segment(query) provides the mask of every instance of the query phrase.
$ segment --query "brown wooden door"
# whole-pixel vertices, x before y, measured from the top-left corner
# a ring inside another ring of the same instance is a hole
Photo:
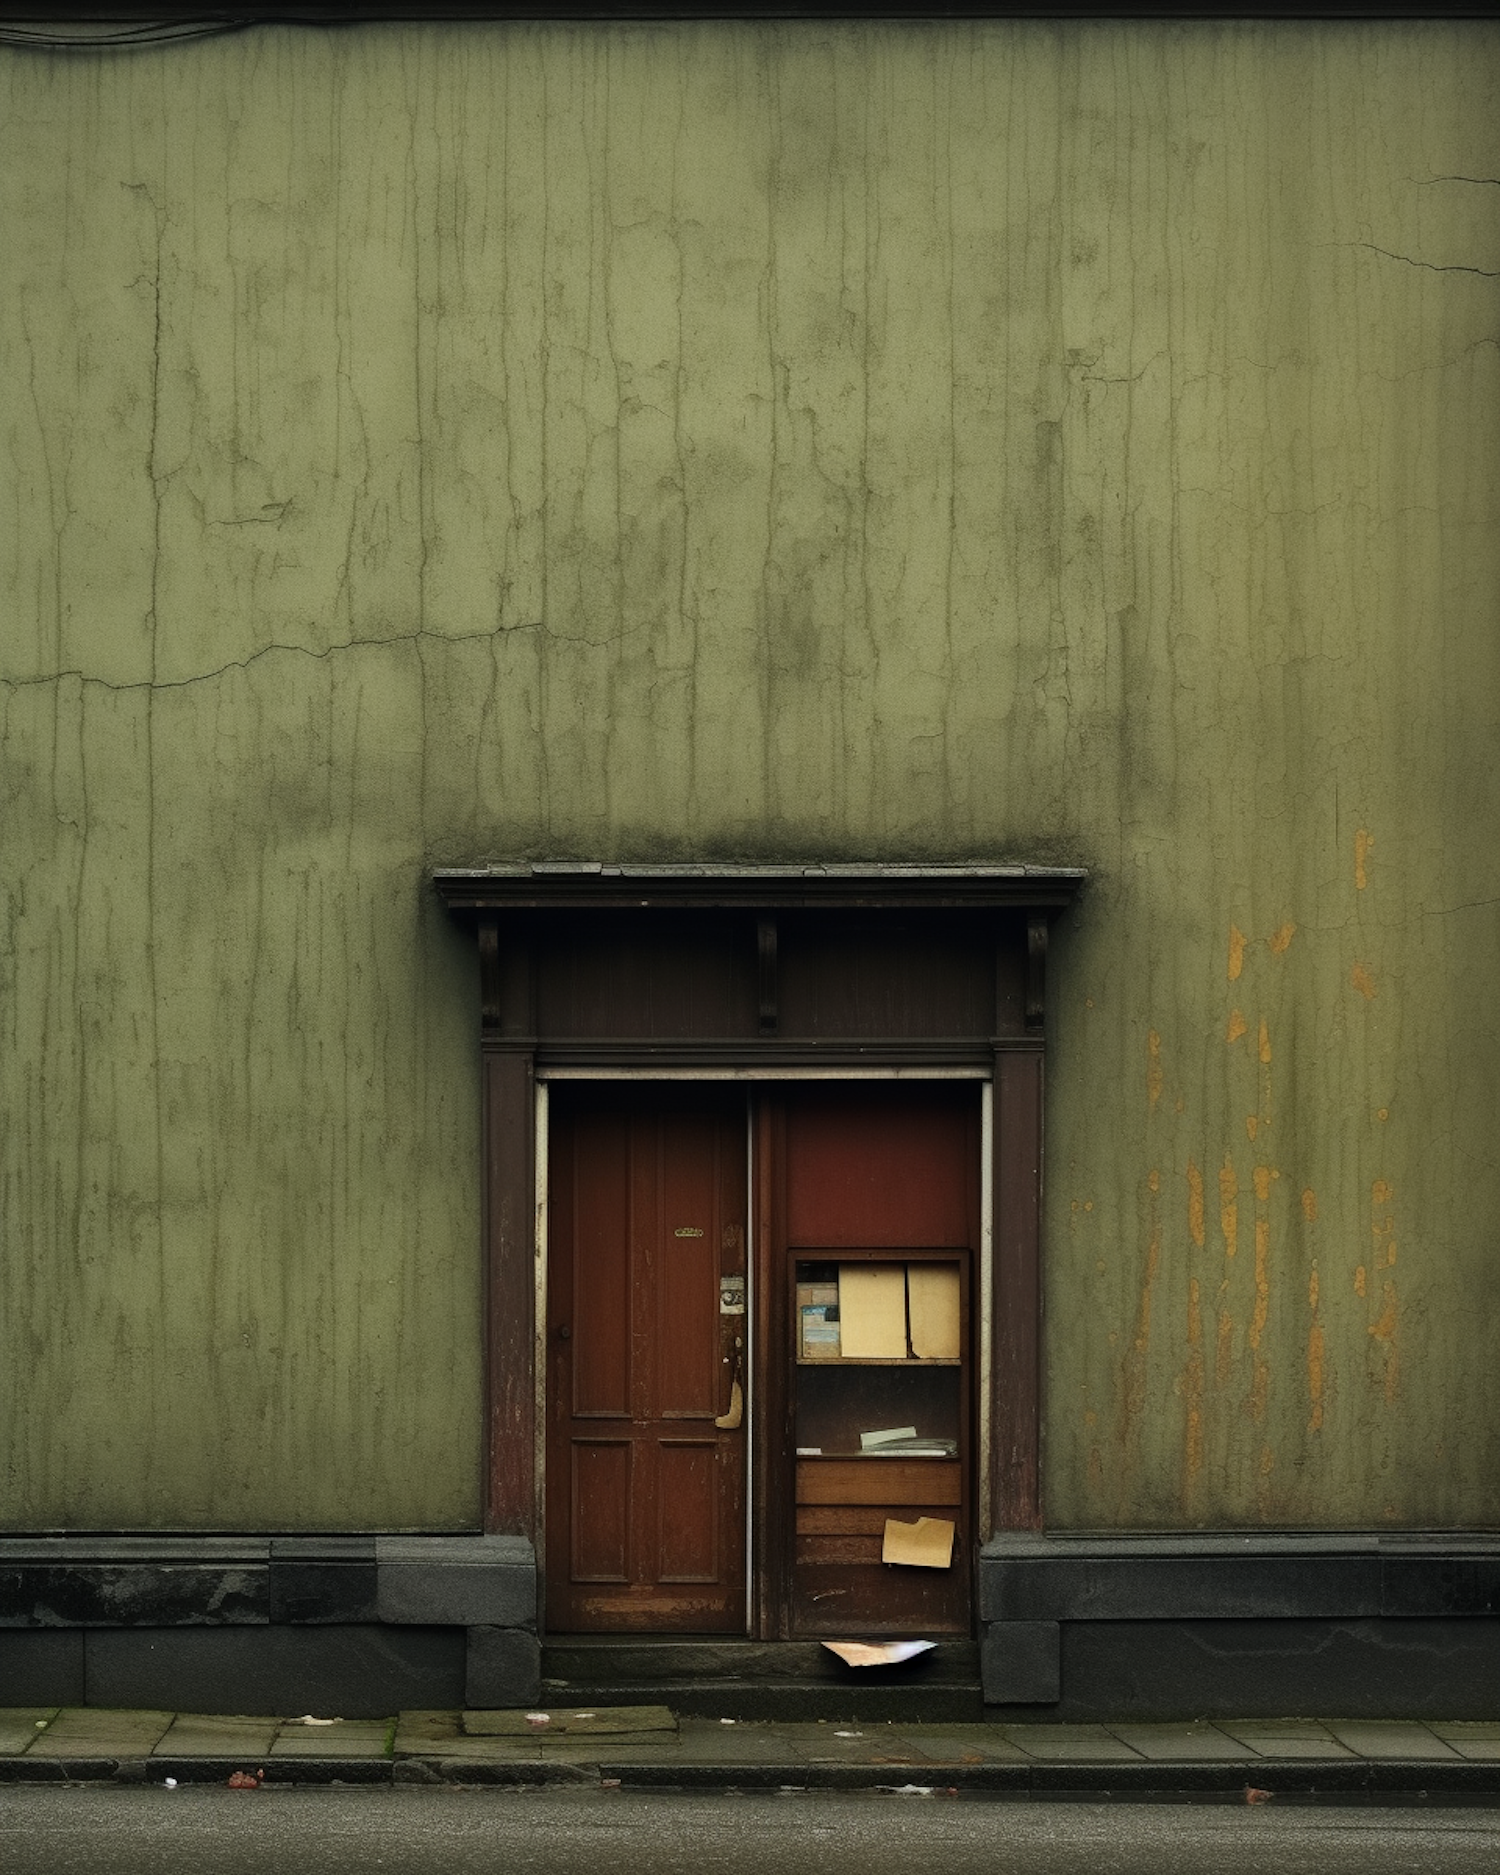
[[[739,1427],[720,1429],[715,1418],[729,1415],[734,1378],[744,1378],[746,1145],[744,1108],[635,1092],[606,1100],[559,1088],[554,1093],[549,1146],[547,1545],[547,1622],[552,1631],[743,1631],[745,1620],[744,1491],[748,1404]]]

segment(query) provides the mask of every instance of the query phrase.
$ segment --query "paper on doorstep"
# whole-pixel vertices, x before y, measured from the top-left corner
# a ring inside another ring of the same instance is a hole
[[[913,1263],[906,1265],[907,1299],[912,1354],[917,1358],[955,1360],[960,1357],[960,1299],[959,1272],[956,1263]]]
[[[903,1359],[907,1357],[905,1267],[898,1263],[839,1264],[839,1308],[842,1356],[846,1359]]]
[[[883,1563],[944,1569],[951,1567],[955,1525],[951,1520],[924,1517],[911,1524],[889,1519],[885,1522],[882,1555]]]

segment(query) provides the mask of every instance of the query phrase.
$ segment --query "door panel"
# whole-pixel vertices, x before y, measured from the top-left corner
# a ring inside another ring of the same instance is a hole
[[[631,1491],[632,1451],[630,1442],[577,1439],[571,1449],[572,1546],[572,1576],[577,1581],[617,1583],[627,1581]],[[586,1506],[588,1515],[578,1514]]]
[[[743,1371],[744,1316],[720,1313],[720,1279],[745,1274],[745,1139],[743,1107],[709,1097],[636,1089],[605,1095],[558,1088],[554,1094],[550,1148],[548,1320],[547,1622],[554,1631],[743,1631],[744,1622],[744,1427],[720,1430],[714,1418],[727,1412],[736,1365]]]

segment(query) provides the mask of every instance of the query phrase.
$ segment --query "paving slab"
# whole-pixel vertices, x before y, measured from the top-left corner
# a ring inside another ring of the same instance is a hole
[[[1422,1724],[1402,1721],[1327,1721],[1327,1729],[1336,1739],[1360,1756],[1370,1759],[1433,1760],[1456,1759],[1462,1756]]]
[[[992,1724],[919,1724],[902,1725],[899,1736],[931,1761],[939,1763],[1009,1763],[1026,1761],[1026,1754],[1000,1734],[999,1728]]]
[[[386,1758],[387,1742],[393,1720],[354,1720],[338,1719],[329,1724],[310,1726],[295,1721],[280,1728],[267,1756],[272,1759],[325,1759]]]
[[[27,1754],[28,1758],[93,1760],[147,1757],[171,1723],[173,1713],[134,1710],[122,1711],[94,1708],[63,1708],[42,1733],[38,1733]]]
[[[464,1736],[461,1725],[461,1714],[456,1710],[419,1709],[403,1711],[398,1715],[394,1744],[395,1755],[441,1755],[438,1748]]]
[[[1428,1729],[1467,1760],[1485,1762],[1500,1762],[1500,1725],[1492,1722],[1455,1722],[1446,1724],[1432,1723]]]
[[[1110,1727],[1114,1735],[1146,1759],[1157,1762],[1214,1762],[1228,1760],[1253,1761],[1253,1750],[1207,1722],[1182,1724],[1148,1724]]]
[[[1271,1720],[1253,1719],[1241,1721],[1218,1721],[1218,1729],[1247,1747],[1260,1757],[1272,1760],[1330,1761],[1355,1759],[1356,1754],[1337,1742],[1320,1722],[1305,1720]]]
[[[683,1720],[676,1754],[683,1762],[731,1766],[735,1764],[759,1765],[800,1761],[795,1747],[785,1730],[771,1725],[743,1722],[728,1727],[711,1720]],[[610,1746],[604,1749],[611,1758],[624,1756],[623,1748]]]
[[[1141,1763],[1143,1756],[1103,1726],[1086,1725],[1038,1724],[999,1727],[1001,1734],[1030,1758],[1044,1762]]]
[[[53,1707],[30,1707],[26,1708],[0,1708],[0,1756],[16,1756],[25,1752],[33,1745],[55,1715],[58,1709]]]
[[[178,1714],[155,1747],[152,1756],[177,1758],[196,1757],[211,1758],[266,1755],[270,1749],[282,1722],[273,1718],[194,1714]]]

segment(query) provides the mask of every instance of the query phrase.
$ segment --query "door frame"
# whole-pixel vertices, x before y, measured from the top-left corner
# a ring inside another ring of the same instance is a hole
[[[550,1086],[555,1082],[621,1083],[643,1085],[701,1082],[741,1084],[746,1087],[746,1274],[745,1357],[742,1380],[745,1418],[745,1633],[758,1634],[766,1612],[760,1607],[761,1572],[757,1567],[757,1463],[760,1355],[755,1333],[760,1257],[757,1211],[755,1086],[795,1083],[945,1082],[978,1083],[980,1094],[978,1259],[973,1281],[978,1317],[975,1356],[974,1498],[976,1531],[990,1529],[990,1386],[992,1351],[993,1247],[993,1078],[983,1069],[917,1069],[904,1067],[748,1069],[727,1066],[684,1069],[572,1067],[538,1071],[534,1091],[535,1192],[534,1403],[535,1544],[539,1581],[545,1582],[546,1562],[548,1268],[550,1256],[549,1159]]]
[[[1009,865],[897,865],[639,866],[567,861],[436,872],[432,882],[448,911],[476,940],[479,1061],[483,1412],[477,1522],[486,1531],[537,1543],[537,1202],[537,1085],[562,1076],[773,1080],[910,1076],[991,1080],[990,1148],[982,1170],[991,1198],[991,1278],[979,1334],[987,1350],[979,1412],[988,1447],[976,1540],[1041,1529],[1041,1206],[1045,983],[1050,921],[1071,905],[1088,877],[1082,868]]]

